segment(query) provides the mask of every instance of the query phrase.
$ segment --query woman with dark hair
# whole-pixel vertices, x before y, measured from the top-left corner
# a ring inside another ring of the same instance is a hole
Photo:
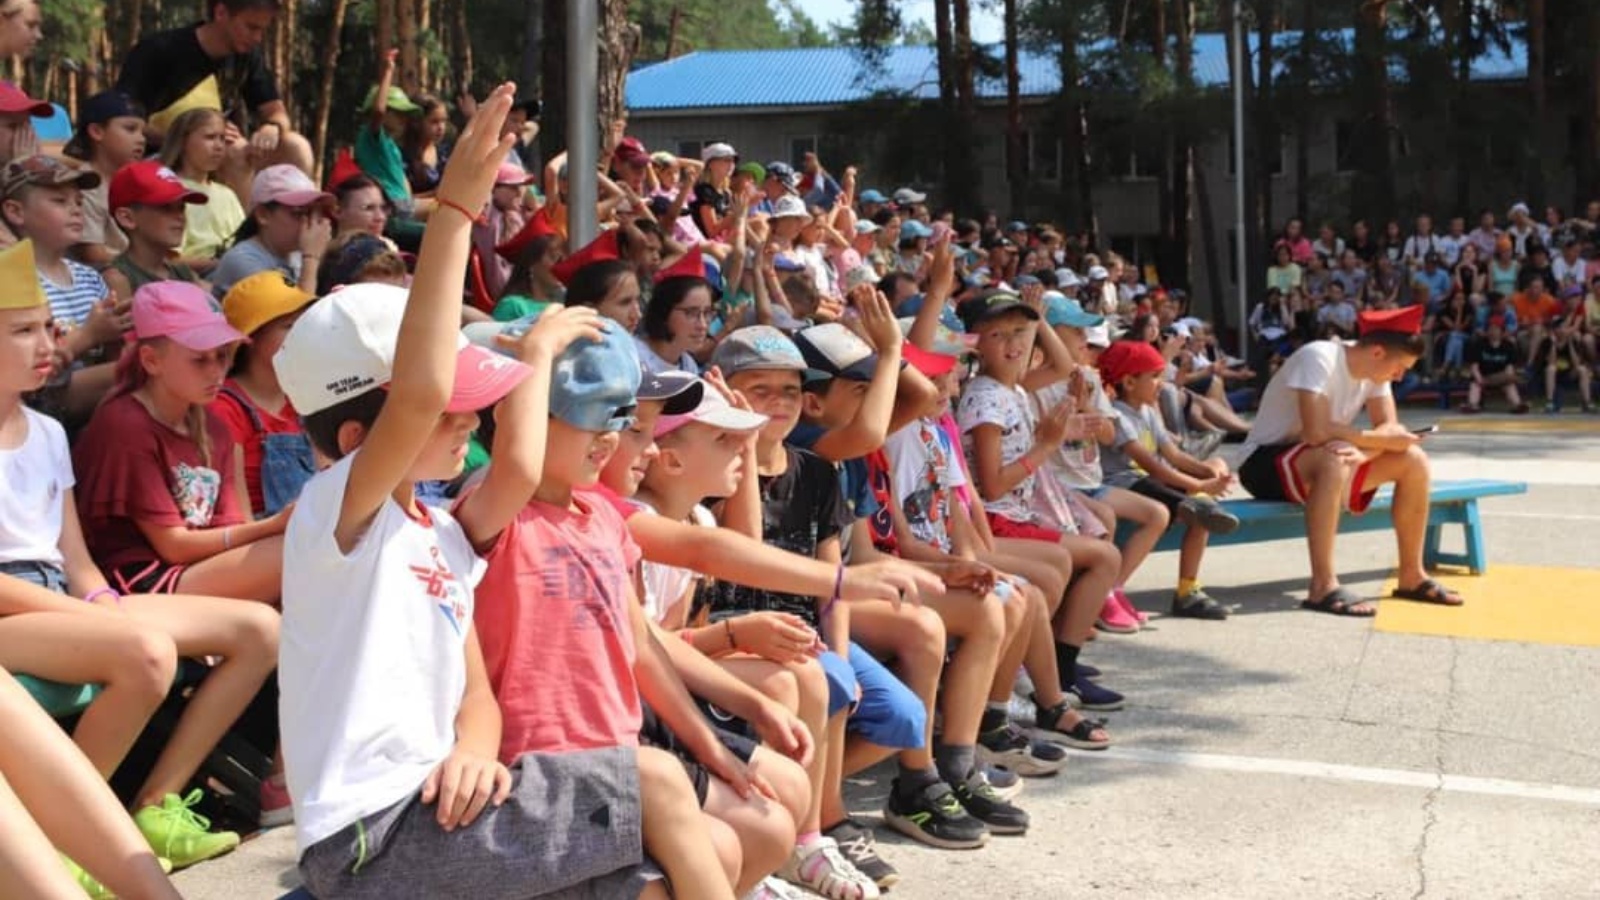
[[[408,118],[401,140],[401,149],[407,177],[414,195],[420,197],[431,196],[438,186],[440,175],[448,159],[448,150],[442,146],[449,127],[448,108],[439,98],[426,94],[422,94],[412,99],[420,109],[418,114]]]
[[[714,298],[710,284],[705,278],[691,275],[675,275],[661,280],[656,284],[642,321],[640,334],[636,336],[641,364],[645,371],[652,374],[678,369],[697,375],[701,369],[694,355],[702,352],[708,344],[710,322],[715,313]]]
[[[547,304],[566,302],[566,290],[551,271],[560,257],[560,239],[554,235],[542,235],[531,240],[519,257],[493,309],[492,316],[496,321],[509,321],[540,313]]]
[[[641,293],[638,279],[632,264],[625,260],[607,259],[591,263],[577,270],[567,285],[565,301],[567,305],[580,305],[594,308],[603,316],[619,323],[630,333],[636,332],[641,319]]]
[[[383,193],[377,182],[362,173],[343,180],[332,189],[337,205],[335,238],[354,233],[364,233],[383,238],[385,226],[393,212],[393,206]]]

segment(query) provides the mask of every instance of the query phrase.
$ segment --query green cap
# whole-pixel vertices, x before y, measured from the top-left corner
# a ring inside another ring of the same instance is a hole
[[[740,165],[735,169],[735,173],[740,173],[749,174],[757,184],[764,182],[766,177],[766,173],[765,169],[761,164],[754,162],[747,162]]]
[[[387,110],[405,114],[419,113],[421,109],[399,86],[392,86],[388,89],[386,106]],[[377,87],[373,86],[367,94],[362,106],[362,111],[371,111],[374,107],[374,102],[376,97]]]

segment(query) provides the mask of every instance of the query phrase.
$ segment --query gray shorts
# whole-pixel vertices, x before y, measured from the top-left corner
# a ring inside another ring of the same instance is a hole
[[[434,806],[422,804],[417,795],[370,815],[308,848],[298,864],[306,886],[319,900],[415,898],[472,898],[476,900],[525,900],[530,897],[563,900],[634,900],[650,882],[663,876],[643,855],[637,755],[634,748],[618,747],[568,753],[523,755],[512,765],[513,789],[502,807],[488,807],[471,826],[448,834],[436,824]]]

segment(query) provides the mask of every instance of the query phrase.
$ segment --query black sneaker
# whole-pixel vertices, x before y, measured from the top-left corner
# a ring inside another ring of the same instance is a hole
[[[992,834],[1019,835],[1027,831],[1030,821],[1028,814],[999,796],[981,772],[975,771],[966,781],[955,784],[952,789],[955,797],[971,816],[986,825]]]
[[[1180,502],[1177,509],[1177,517],[1186,525],[1200,527],[1210,533],[1220,535],[1230,534],[1240,528],[1240,520],[1214,500],[1208,497],[1190,497]]]
[[[884,811],[885,820],[892,828],[920,842],[943,849],[974,849],[987,844],[990,832],[984,823],[970,815],[950,787],[942,781],[933,783],[911,797],[903,797],[898,778],[893,782]]]
[[[1072,684],[1066,686],[1064,690],[1074,706],[1080,709],[1092,711],[1117,711],[1124,707],[1125,699],[1122,694],[1104,687],[1089,679],[1079,669]]]
[[[979,760],[987,765],[1002,767],[1023,776],[1034,777],[1054,774],[1067,764],[1067,754],[1057,746],[1040,741],[1032,741],[1022,730],[1008,722],[999,728],[979,733],[977,743],[977,755]]]
[[[1215,621],[1226,620],[1229,615],[1227,609],[1201,589],[1196,589],[1185,597],[1179,597],[1175,594],[1172,602],[1171,615],[1182,618],[1191,618]]]
[[[869,828],[848,818],[822,833],[837,843],[840,853],[864,875],[883,890],[899,882],[899,873],[877,853],[874,832]]]

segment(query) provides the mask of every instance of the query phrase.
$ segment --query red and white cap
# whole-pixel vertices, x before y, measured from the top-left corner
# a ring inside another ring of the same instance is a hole
[[[178,203],[193,204],[206,204],[209,199],[205,193],[192,190],[183,184],[175,173],[158,160],[150,159],[127,164],[117,171],[111,180],[108,191],[108,207],[114,210],[136,205],[151,206],[165,206]]]
[[[726,431],[741,433],[753,431],[764,426],[768,420],[767,416],[733,406],[722,393],[709,383],[701,379],[703,390],[699,403],[691,411],[680,414],[662,414],[656,421],[653,436],[658,439],[686,425],[695,423],[708,425]]]
[[[282,387],[296,410],[303,416],[327,409],[375,388],[386,387],[393,378],[394,357],[409,291],[393,285],[369,283],[340,288],[308,307],[291,329],[272,361]],[[458,334],[458,357],[448,412],[474,412],[496,404],[532,373],[520,362],[471,343]]]
[[[0,114],[14,114],[25,113],[33,117],[46,118],[54,115],[54,109],[49,102],[31,97],[10,81],[0,81]]]
[[[309,176],[293,165],[281,164],[265,168],[255,175],[250,193],[249,204],[251,208],[270,202],[289,207],[304,207],[320,202],[334,202],[333,194],[319,190]]]

